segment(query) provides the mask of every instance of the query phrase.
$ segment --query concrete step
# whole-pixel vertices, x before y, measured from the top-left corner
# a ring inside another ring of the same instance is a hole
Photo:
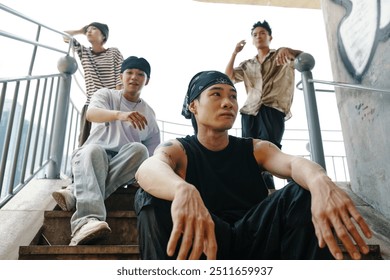
[[[130,210],[130,211],[134,210],[134,197],[136,192],[138,188],[136,186],[132,185],[127,185],[129,186],[119,188],[106,199],[105,202],[106,210],[108,211],[125,210]],[[55,210],[60,210],[60,208],[57,204],[54,209]],[[67,186],[63,186],[64,189]]]
[[[32,241],[30,245],[47,245],[51,246],[56,245],[68,245],[71,239],[70,220],[73,212],[63,211],[45,211],[44,216],[44,223]],[[107,218],[106,220],[112,231],[107,239],[99,241],[99,244],[104,245],[132,245],[137,244],[137,221],[135,211],[111,211],[107,213]]]
[[[52,246],[46,245],[31,245],[29,246],[21,246],[19,249],[19,259],[22,260],[126,260],[124,259],[136,260],[140,260],[138,245],[82,245],[78,246],[56,245]],[[370,251],[367,255],[362,255],[362,260],[383,260],[380,253],[380,249],[379,245],[369,245]],[[344,260],[351,260],[350,256],[342,246]]]
[[[369,253],[365,255],[362,255],[361,260],[383,260],[383,257],[381,256],[380,247],[378,244],[372,245],[370,243],[369,248]],[[343,245],[340,245],[341,249],[342,249],[343,257],[344,260],[352,260],[352,259],[349,254],[346,250]]]
[[[108,238],[103,240],[98,240],[92,245],[68,246],[71,240],[70,219],[75,211],[63,211],[57,206],[51,211],[45,211],[44,214],[43,224],[29,245],[19,247],[19,260],[26,260],[104,260],[127,259],[139,259],[137,224],[137,219],[134,211],[134,196],[137,188],[133,186],[119,189],[110,196],[105,202],[107,213],[106,221],[109,225],[112,231]]]
[[[44,245],[39,246],[33,245],[28,246],[21,246],[19,249],[19,259],[22,260],[139,260],[139,249],[137,245],[84,245],[78,246],[56,245],[52,246]]]
[[[373,246],[377,246],[379,249],[381,258],[385,260],[390,260],[390,221],[379,212],[357,195],[353,191],[349,182],[337,182],[338,186],[347,192],[354,202],[357,208],[360,213],[365,219],[370,227],[373,233],[373,237],[369,239],[365,239],[366,243]]]

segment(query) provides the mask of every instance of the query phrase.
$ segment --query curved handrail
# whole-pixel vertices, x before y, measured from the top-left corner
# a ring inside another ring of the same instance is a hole
[[[23,14],[12,9],[0,3],[0,9],[1,9],[7,12],[32,23],[51,31],[55,33],[61,34],[63,36],[69,36],[69,35],[63,32],[59,31],[28,17]],[[54,48],[44,44],[40,44],[39,42],[26,39],[22,38],[23,37],[12,35],[11,33],[3,32],[5,31],[0,31],[0,35],[13,39],[27,43],[37,46],[43,47],[52,50],[67,54],[69,54],[71,47],[70,43],[67,52]]]

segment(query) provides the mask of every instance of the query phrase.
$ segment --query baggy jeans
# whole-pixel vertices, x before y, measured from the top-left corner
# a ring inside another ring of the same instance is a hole
[[[106,221],[106,210],[104,202],[112,193],[120,187],[134,182],[136,172],[141,163],[149,156],[147,147],[140,143],[135,142],[126,144],[120,149],[118,153],[107,151],[99,145],[95,144],[87,144],[75,150],[72,155],[72,166],[74,191],[76,198],[76,210],[71,219],[71,229],[72,235],[91,218],[95,218],[101,221]]]

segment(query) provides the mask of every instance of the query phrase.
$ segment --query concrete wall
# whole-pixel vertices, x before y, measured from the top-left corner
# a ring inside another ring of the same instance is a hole
[[[390,1],[378,0],[363,1],[359,0],[321,0],[322,8],[327,32],[333,76],[335,81],[343,82],[381,89],[386,89],[388,93],[369,90],[364,90],[336,88],[336,95],[341,121],[348,161],[352,190],[386,217],[390,219],[390,80]]]

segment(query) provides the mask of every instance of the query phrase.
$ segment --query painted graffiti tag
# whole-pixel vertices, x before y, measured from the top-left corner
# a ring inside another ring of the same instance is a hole
[[[349,73],[359,82],[369,67],[372,58],[375,53],[377,45],[380,41],[385,41],[389,39],[390,35],[390,0],[331,0],[337,4],[344,6],[346,10],[346,14],[339,24],[338,33],[338,46],[342,60]]]

